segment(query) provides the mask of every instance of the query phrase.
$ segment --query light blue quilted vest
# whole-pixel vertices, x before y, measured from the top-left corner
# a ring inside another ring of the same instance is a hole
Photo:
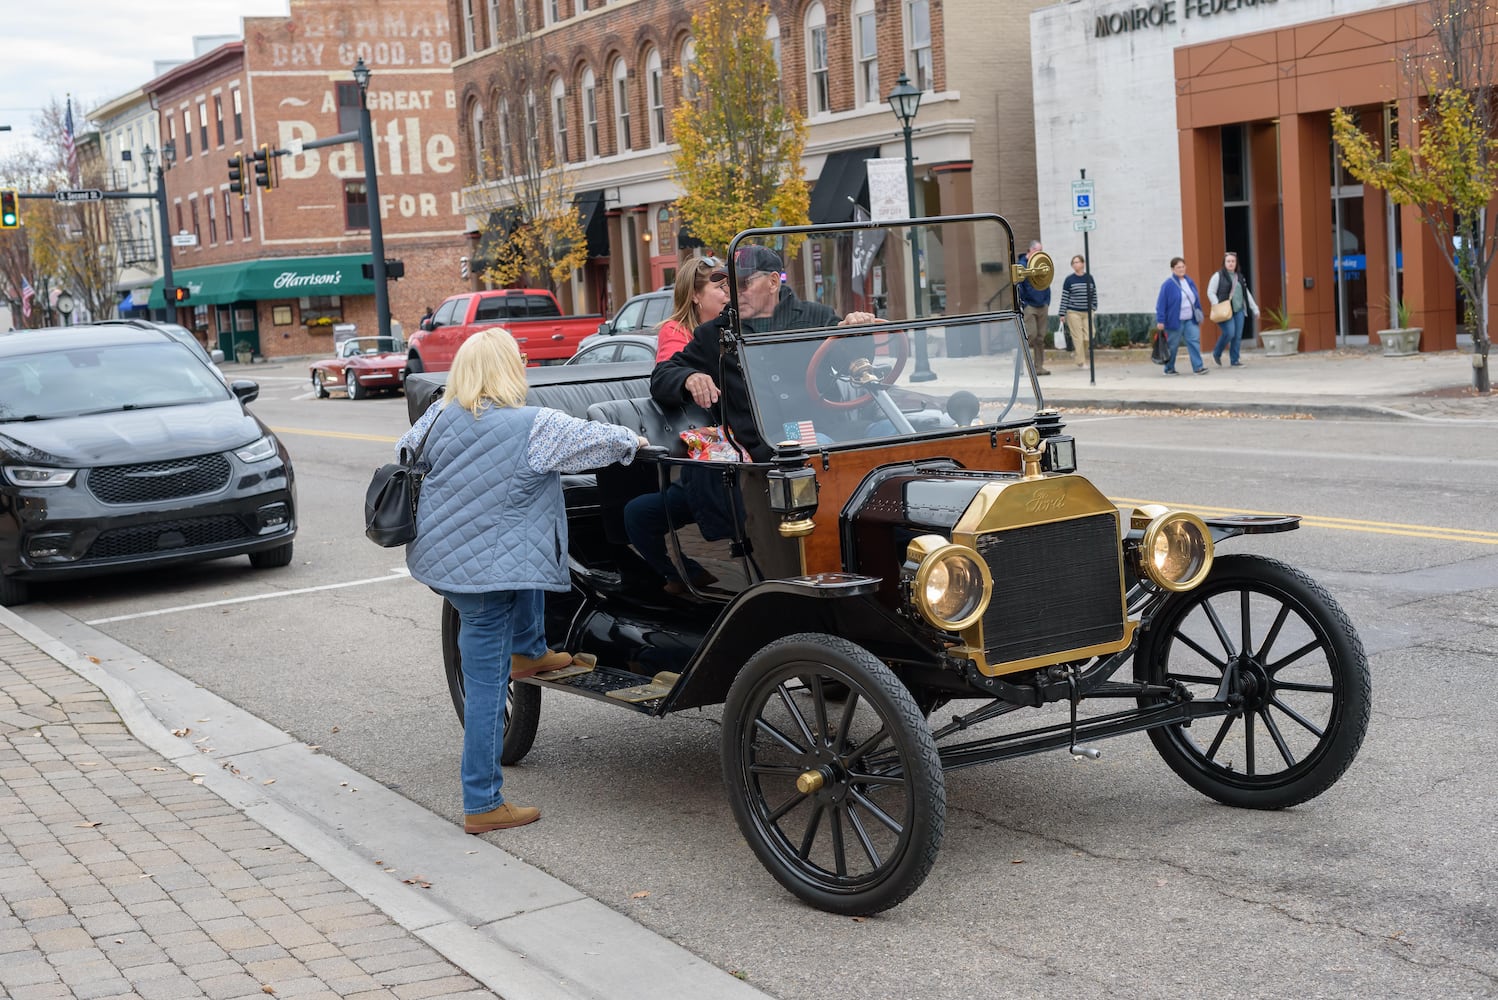
[[[407,565],[415,580],[439,590],[470,593],[532,589],[566,591],[570,585],[566,567],[567,532],[560,478],[556,472],[535,473],[524,459],[539,408],[488,407],[476,418],[460,405],[445,406],[437,417],[423,455],[431,470],[424,478],[417,510],[417,537],[407,547]]]

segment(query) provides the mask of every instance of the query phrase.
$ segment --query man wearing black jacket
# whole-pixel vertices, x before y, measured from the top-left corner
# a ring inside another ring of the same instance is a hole
[[[736,356],[721,354],[720,343],[728,328],[726,313],[699,325],[682,351],[656,365],[651,381],[651,396],[663,406],[675,407],[691,400],[706,409],[718,405],[721,418],[729,427],[735,439],[755,461],[765,462],[773,455],[774,441],[764,442],[755,423],[743,370]],[[737,278],[740,320],[749,332],[781,331],[867,324],[878,321],[872,313],[853,312],[840,319],[830,306],[798,299],[782,279],[780,256],[766,246],[746,245],[735,251],[734,264]],[[804,371],[787,374],[786,387],[793,390],[801,387]],[[805,362],[809,364],[815,342],[804,345]],[[774,414],[766,414],[770,427],[779,427]],[[792,393],[787,391],[780,396],[789,402]],[[761,403],[768,402],[769,394],[761,393]],[[723,383],[720,390],[716,380],[720,371]]]

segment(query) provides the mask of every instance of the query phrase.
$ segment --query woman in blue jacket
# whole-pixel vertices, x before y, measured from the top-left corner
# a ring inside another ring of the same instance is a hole
[[[524,825],[540,818],[538,808],[512,805],[501,796],[504,711],[509,681],[568,664],[569,654],[547,652],[541,635],[542,591],[566,591],[570,584],[566,565],[567,529],[559,472],[578,472],[632,459],[647,440],[620,426],[578,419],[557,410],[526,406],[526,372],[515,340],[500,327],[490,327],[468,338],[456,353],[445,392],[396,446],[414,449],[430,429],[421,457],[431,468],[424,477],[417,507],[417,537],[406,548],[411,576],[440,593],[460,615],[461,629],[458,642],[465,688],[464,741],[460,767],[466,833],[477,834]],[[533,639],[534,658],[522,648]]]
[[[1176,257],[1171,260],[1171,276],[1164,281],[1158,294],[1156,307],[1157,329],[1167,333],[1168,355],[1163,374],[1176,375],[1175,363],[1181,343],[1185,341],[1194,373],[1204,375],[1208,373],[1200,351],[1200,326],[1203,316],[1200,296],[1194,283],[1186,274],[1186,263],[1182,257]]]

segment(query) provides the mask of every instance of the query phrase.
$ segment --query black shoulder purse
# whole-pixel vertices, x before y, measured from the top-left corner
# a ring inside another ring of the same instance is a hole
[[[416,510],[422,479],[429,469],[420,459],[436,422],[435,418],[413,453],[402,449],[398,462],[384,465],[375,471],[365,496],[366,537],[383,547],[394,547],[410,543],[416,536]]]

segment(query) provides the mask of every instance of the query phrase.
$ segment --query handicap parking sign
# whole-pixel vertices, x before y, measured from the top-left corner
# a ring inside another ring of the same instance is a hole
[[[1073,216],[1081,216],[1093,214],[1095,210],[1093,182],[1088,180],[1077,180],[1071,182],[1071,189],[1073,206],[1072,211]]]

